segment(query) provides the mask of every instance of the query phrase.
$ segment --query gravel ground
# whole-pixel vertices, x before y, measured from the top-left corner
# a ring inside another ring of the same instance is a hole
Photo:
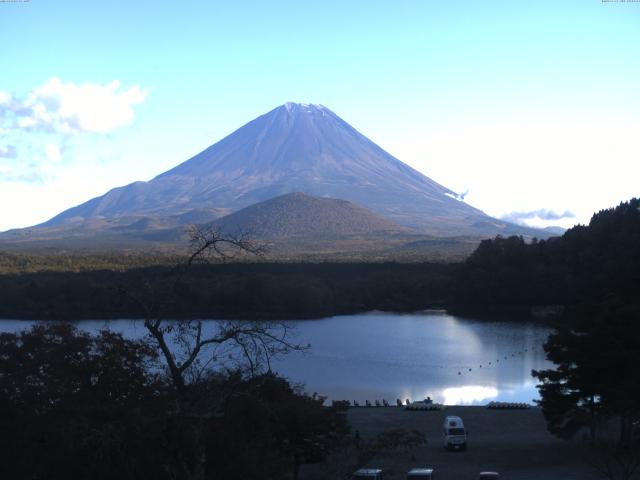
[[[408,470],[414,467],[429,467],[435,469],[435,478],[439,480],[454,479],[459,480],[476,479],[479,472],[485,470],[499,471],[503,480],[532,480],[536,479],[563,480],[588,480],[600,478],[588,463],[588,453],[582,440],[564,441],[556,438],[547,432],[544,419],[539,409],[533,408],[526,410],[490,410],[483,407],[452,406],[440,411],[409,411],[395,407],[351,408],[346,415],[353,432],[358,431],[363,439],[371,439],[385,430],[401,428],[409,430],[415,429],[424,434],[428,444],[413,449],[386,452],[373,460],[366,466],[383,468],[385,480],[404,479]],[[441,433],[445,415],[457,415],[462,418],[469,433],[467,451],[446,451],[443,447]]]

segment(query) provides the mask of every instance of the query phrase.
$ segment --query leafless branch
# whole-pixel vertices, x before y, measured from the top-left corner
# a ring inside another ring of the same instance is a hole
[[[262,256],[266,248],[251,241],[246,234],[226,235],[213,227],[199,228],[194,226],[190,230],[190,253],[185,261],[175,266],[163,280],[154,287],[150,282],[145,282],[148,300],[130,291],[125,292],[144,313],[144,326],[155,341],[165,360],[174,385],[179,393],[186,392],[187,378],[196,379],[201,378],[204,369],[211,368],[214,363],[214,355],[202,362],[205,348],[236,345],[235,354],[239,354],[241,358],[233,357],[237,367],[244,363],[249,375],[255,375],[264,368],[271,371],[271,357],[308,348],[292,343],[288,326],[283,323],[260,321],[227,321],[217,322],[215,331],[205,333],[201,320],[167,321],[164,317],[179,285],[194,264],[212,258],[227,260],[242,255]],[[180,348],[179,352],[174,352],[176,343]]]

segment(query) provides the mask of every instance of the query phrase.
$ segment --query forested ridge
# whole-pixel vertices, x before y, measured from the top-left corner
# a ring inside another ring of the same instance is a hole
[[[176,285],[175,302],[167,307],[167,314],[176,318],[308,318],[373,310],[412,311],[428,308],[446,308],[455,313],[531,312],[532,307],[549,305],[564,306],[576,304],[584,298],[603,298],[611,291],[629,300],[635,297],[639,280],[638,246],[640,242],[638,222],[638,200],[634,199],[615,208],[596,213],[588,226],[575,226],[562,236],[542,240],[513,237],[484,240],[464,263],[375,263],[353,262],[287,263],[257,262],[198,264]],[[166,282],[184,256],[130,253],[35,255],[0,253],[0,317],[34,319],[133,318],[141,314],[137,305],[121,294],[123,290],[144,292],[151,284]]]
[[[171,287],[175,300],[166,306],[165,315],[174,318],[310,318],[372,310],[409,311],[432,307],[442,307],[449,292],[453,266],[441,264],[407,264],[391,263],[369,264],[326,263],[310,264],[231,263],[194,265],[189,274]],[[139,268],[68,271],[43,271],[0,275],[0,317],[9,318],[40,319],[139,318],[143,312],[127,292],[141,296],[150,295],[155,288],[172,281],[173,266],[159,265]]]
[[[571,305],[583,302],[585,298],[603,299],[613,292],[624,301],[635,301],[640,280],[640,200],[634,199],[615,208],[600,211],[593,216],[588,226],[576,226],[569,230],[561,237],[553,237],[547,240],[526,241],[521,237],[497,238],[483,241],[462,266],[457,275],[451,301],[453,305],[461,307],[489,308],[495,306],[506,308],[525,308],[534,305]]]

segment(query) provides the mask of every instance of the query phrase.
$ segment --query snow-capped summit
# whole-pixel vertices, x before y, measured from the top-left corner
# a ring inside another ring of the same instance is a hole
[[[287,102],[282,106],[289,112],[301,111],[306,112],[329,112],[330,110],[321,104],[305,103]]]

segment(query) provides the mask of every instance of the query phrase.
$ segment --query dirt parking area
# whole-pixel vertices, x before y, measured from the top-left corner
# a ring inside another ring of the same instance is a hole
[[[429,467],[435,469],[435,478],[439,480],[454,479],[459,480],[476,479],[479,472],[484,470],[499,471],[503,480],[588,480],[601,478],[589,464],[588,450],[582,440],[565,441],[556,438],[547,432],[544,419],[539,409],[533,408],[526,410],[492,410],[482,407],[452,406],[440,411],[409,411],[396,407],[350,408],[347,417],[353,432],[357,430],[363,440],[372,439],[385,430],[401,428],[409,430],[414,429],[424,434],[427,441],[426,445],[406,450],[387,451],[372,460],[367,466],[383,468],[385,480],[404,479],[408,470],[415,467]],[[442,425],[445,415],[456,415],[462,418],[469,433],[467,451],[448,451],[443,448],[442,437]]]

